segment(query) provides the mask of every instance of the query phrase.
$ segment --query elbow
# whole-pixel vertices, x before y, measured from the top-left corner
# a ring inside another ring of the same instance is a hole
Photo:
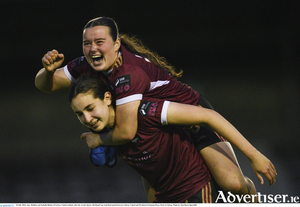
[[[47,82],[47,78],[45,78],[45,76],[43,72],[44,72],[44,68],[42,69],[36,74],[34,82],[36,88],[43,92],[49,93],[53,91],[52,90],[53,84],[51,79],[50,84],[48,80]]]
[[[35,78],[35,82],[34,83],[36,88],[42,91],[43,91],[41,86],[40,85],[38,80],[36,79],[38,78]]]
[[[36,88],[41,91],[47,93],[51,93],[52,92],[52,88],[50,87],[45,87],[45,84],[44,86],[38,78],[35,78],[35,82],[34,83]]]
[[[51,93],[52,91],[44,88],[37,84],[35,84],[36,88],[41,91],[47,93]]]
[[[136,136],[136,133],[125,133],[123,136],[123,140],[127,142],[129,142],[133,140]]]
[[[40,90],[40,91],[44,91],[40,84],[39,83],[39,82],[36,78],[34,83],[36,88]]]
[[[125,131],[120,132],[122,133],[117,133],[119,138],[121,142],[125,144],[126,143],[131,142],[136,136],[136,132],[138,131],[134,130],[127,130]]]

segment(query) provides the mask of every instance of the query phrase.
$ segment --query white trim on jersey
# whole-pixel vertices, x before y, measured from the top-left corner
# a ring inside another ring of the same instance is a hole
[[[116,100],[116,105],[120,105],[134,101],[138,100],[142,100],[143,96],[143,94],[135,94],[133,95],[132,95],[119,99]]]
[[[159,81],[153,82],[150,83],[150,87],[149,91],[150,91],[158,87],[162,87],[161,86],[169,84],[170,81],[166,80],[167,81],[161,81],[157,80]]]
[[[66,65],[65,67],[64,65],[64,70],[65,74],[72,83],[76,82],[76,80],[70,73],[68,69],[68,65]]]
[[[161,114],[161,121],[162,125],[168,125],[167,120],[167,112],[170,101],[164,101]]]

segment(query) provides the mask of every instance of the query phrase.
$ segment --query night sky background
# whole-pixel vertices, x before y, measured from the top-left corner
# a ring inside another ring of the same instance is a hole
[[[1,94],[0,125],[0,203],[37,203],[45,202],[56,203],[67,202],[72,203],[147,202],[140,176],[123,161],[119,159],[116,168],[96,167],[89,163],[87,146],[80,138],[80,134],[88,130],[78,122],[70,107],[67,99],[68,91],[50,94],[39,91],[34,85],[35,74],[42,68],[41,59],[46,52],[54,48],[65,55],[65,64],[83,54],[81,46],[82,28],[90,19],[100,16],[108,16],[116,20],[121,33],[133,34],[142,39],[145,45],[167,59],[170,63],[184,71],[182,82],[187,83],[207,98],[218,112],[233,124],[253,145],[273,162],[278,172],[276,185],[270,187],[265,178],[265,184],[261,186],[253,172],[249,162],[236,148],[235,151],[244,173],[254,181],[258,192],[262,194],[286,194],[290,196],[300,196],[300,160],[299,122],[300,112],[300,57],[300,1],[294,0],[230,1],[220,0],[198,1],[166,1],[78,0],[42,0],[0,0],[1,38],[0,62],[1,66],[0,85]]]

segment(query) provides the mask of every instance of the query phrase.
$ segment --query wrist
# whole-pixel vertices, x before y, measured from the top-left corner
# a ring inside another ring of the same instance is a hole
[[[252,150],[248,151],[246,156],[250,162],[252,162],[261,156],[261,153],[257,150],[255,148]]]
[[[54,69],[50,70],[45,67],[44,68],[44,69],[47,75],[49,75],[53,76],[54,72],[58,69]]]
[[[98,138],[99,144],[98,142],[99,146],[104,145],[109,145],[109,143],[107,143],[105,137],[106,139],[106,137],[109,132],[104,132],[100,134],[99,135],[99,140]]]

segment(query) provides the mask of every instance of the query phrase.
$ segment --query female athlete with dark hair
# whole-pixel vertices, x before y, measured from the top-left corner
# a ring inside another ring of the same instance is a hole
[[[235,137],[243,137],[232,125],[216,112],[212,110],[190,105],[177,103],[148,97],[144,97],[139,107],[138,114],[138,129],[135,138],[127,144],[117,146],[99,146],[101,143],[100,137],[90,132],[84,135],[91,154],[95,155],[99,148],[106,147],[105,151],[113,149],[117,152],[120,157],[124,160],[135,170],[152,186],[156,193],[153,195],[148,194],[148,201],[175,203],[180,202],[188,202],[207,203],[216,202],[220,189],[211,176],[205,163],[195,147],[190,137],[182,127],[176,124],[184,125],[205,124],[211,126],[214,130],[222,135],[231,139]],[[73,85],[70,91],[69,99],[71,106],[81,123],[95,132],[99,132],[106,128],[113,129],[115,125],[115,101],[112,91],[101,81],[96,77],[91,77],[81,76]],[[254,202],[256,199],[256,191],[254,186],[251,190],[252,196],[244,202]],[[99,156],[91,159],[93,164],[98,164]]]
[[[122,34],[119,35],[117,25],[111,18],[99,17],[88,22],[83,31],[83,50],[85,57],[81,57],[72,61],[62,68],[60,67],[64,59],[63,54],[59,53],[55,50],[51,51],[44,55],[42,60],[44,68],[39,71],[36,77],[35,84],[41,91],[52,92],[68,88],[81,74],[100,77],[103,81],[110,82],[116,95],[116,124],[114,128],[111,132],[105,134],[101,134],[101,145],[119,145],[128,143],[134,138],[137,131],[138,121],[138,108],[143,97],[149,97],[162,99],[175,102],[193,105],[198,105],[208,108],[212,108],[208,102],[197,92],[190,87],[177,80],[181,75],[182,71],[176,72],[175,68],[166,63],[165,59],[152,52],[148,49],[139,41],[135,38]],[[230,191],[237,194],[249,194],[249,187],[251,184],[244,176],[237,162],[231,158],[235,156],[229,143],[225,141],[209,127],[201,127],[195,126],[189,130],[194,140],[195,145],[199,151],[216,181],[223,190]],[[256,175],[263,185],[263,179],[259,173],[263,174],[268,180],[270,185],[274,184],[276,173],[274,166],[270,161],[249,143],[245,138],[239,139],[227,140],[232,144],[236,146],[249,160]]]

